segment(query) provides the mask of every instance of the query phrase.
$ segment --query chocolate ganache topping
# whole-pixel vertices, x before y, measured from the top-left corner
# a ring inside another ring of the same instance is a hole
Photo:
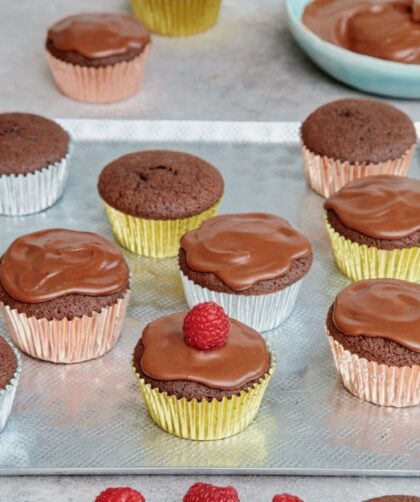
[[[236,291],[244,291],[260,281],[275,278],[287,273],[293,261],[311,253],[311,245],[305,236],[290,226],[288,222],[275,215],[260,213],[247,213],[216,216],[206,221],[197,229],[189,232],[181,238],[181,247],[186,251],[186,260],[189,267],[198,272],[209,272],[213,273],[230,288]]]
[[[325,210],[333,210],[343,224],[352,229],[371,237],[380,239],[395,240],[406,237],[420,230],[420,180],[404,177],[389,175],[382,175],[358,179],[346,185],[327,200],[324,205]]]
[[[161,381],[173,381],[180,380],[200,383],[210,388],[222,390],[234,390],[253,380],[261,378],[268,372],[270,358],[265,341],[255,330],[235,320],[231,319],[230,333],[224,346],[210,351],[201,351],[188,345],[184,338],[183,323],[186,313],[182,312],[163,317],[149,324],[145,329],[142,335],[144,351],[141,361],[141,369],[150,378]]]
[[[99,13],[83,14],[67,17],[59,21],[48,30],[48,39],[57,50],[64,51],[74,51],[88,58],[103,58],[124,53],[130,49],[143,49],[150,41],[150,36],[144,25],[131,16],[123,14]]]
[[[120,251],[111,241],[93,233],[59,229],[49,229],[25,235],[15,240],[6,251],[0,263],[0,281],[7,293],[16,300],[25,303],[40,303],[70,294],[79,294],[89,296],[102,296],[111,295],[124,289],[128,286],[129,276],[129,270]]]
[[[347,335],[385,338],[393,341],[415,352],[420,352],[420,285],[406,281],[390,279],[357,281],[340,292],[335,301],[333,313],[333,321],[337,329]]]
[[[420,24],[413,13],[412,1],[408,0],[313,0],[305,9],[303,16],[303,22],[308,28],[323,40],[352,51],[377,58],[410,64],[420,64]]]

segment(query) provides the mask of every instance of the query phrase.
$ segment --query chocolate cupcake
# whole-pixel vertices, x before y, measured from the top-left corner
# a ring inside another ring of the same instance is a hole
[[[58,363],[74,363],[96,358],[112,349],[120,335],[130,295],[129,270],[120,251],[113,243],[96,234],[62,229],[49,229],[25,235],[15,240],[5,252],[0,263],[0,300],[11,337],[20,349],[35,358]]]
[[[390,175],[384,175],[360,179],[348,184],[325,202],[327,228],[337,265],[341,272],[353,280],[373,278],[397,278],[415,282],[420,281],[420,180]]]
[[[134,351],[133,368],[149,413],[156,424],[167,432],[183,438],[195,440],[210,440],[228,437],[244,430],[255,418],[268,383],[274,370],[274,362],[261,335],[238,321],[228,318],[221,307],[211,302],[196,305],[188,314],[184,312],[166,316],[151,323],[146,327]]]
[[[126,99],[137,92],[142,82],[151,47],[151,38],[144,25],[129,15],[113,13],[90,13],[67,17],[54,24],[48,31],[46,42],[46,56],[57,85],[62,93],[76,100],[95,103],[105,103]]]
[[[186,232],[199,226],[203,221],[216,213],[222,197],[224,188],[223,178],[216,168],[202,159],[185,153],[165,151],[143,151],[126,155],[112,162],[104,168],[99,177],[98,190],[104,202],[106,211],[115,237],[123,247],[136,254],[152,257],[169,257],[178,255],[180,237]]]
[[[21,372],[22,363],[18,351],[11,346],[4,338],[0,336],[0,432],[4,429],[10,416]]]
[[[420,404],[420,285],[405,281],[390,279],[360,281],[352,284],[340,292],[328,313],[326,325],[328,337],[337,369],[346,388],[353,394],[361,399],[383,406],[406,407]]]
[[[67,177],[67,163],[70,147],[70,139],[68,133],[55,122],[37,115],[22,113],[2,113],[0,119],[0,215],[26,215],[41,211],[53,205],[62,195]]]
[[[182,237],[179,258],[180,273],[188,305],[192,306],[203,301],[214,301],[223,306],[229,316],[242,322],[260,331],[268,330],[277,326],[289,316],[294,306],[303,278],[310,270],[313,258],[311,246],[307,238],[278,216],[260,213],[248,213],[217,216],[203,223],[199,229],[188,232]]]
[[[420,502],[420,497],[407,495],[391,495],[389,496],[384,496],[366,500],[365,502]]]
[[[327,198],[349,182],[362,177],[384,174],[403,175],[407,173],[414,151],[417,140],[415,126],[409,117],[391,105],[377,101],[357,99],[345,99],[329,103],[315,110],[303,123],[301,129],[302,150],[304,159],[305,173],[312,189]]]

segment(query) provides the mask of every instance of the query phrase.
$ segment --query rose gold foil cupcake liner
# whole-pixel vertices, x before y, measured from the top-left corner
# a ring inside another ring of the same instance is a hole
[[[29,317],[6,305],[2,305],[5,320],[14,343],[24,352],[35,358],[56,363],[77,363],[97,358],[111,350],[119,339],[126,313],[131,291],[129,289],[125,295],[111,306],[104,308],[99,312],[93,312],[91,316],[86,315],[80,318],[56,320],[38,319],[34,317]]]
[[[311,188],[325,198],[329,197],[349,182],[360,178],[377,175],[396,175],[405,176],[409,168],[415,149],[415,145],[410,149],[400,158],[375,164],[373,163],[351,163],[317,155],[302,145],[302,152],[304,160],[305,175]]]
[[[336,367],[344,385],[349,392],[361,399],[377,405],[397,407],[407,407],[420,404],[420,366],[416,365],[409,367],[399,367],[389,366],[364,359],[346,349],[332,337],[328,336]]]
[[[64,94],[76,100],[93,103],[107,103],[126,99],[135,94],[139,89],[143,80],[146,66],[150,54],[151,44],[148,44],[139,56],[129,61],[125,61],[112,65],[101,67],[85,67],[65,62],[55,57],[46,50],[46,57],[58,88]]]

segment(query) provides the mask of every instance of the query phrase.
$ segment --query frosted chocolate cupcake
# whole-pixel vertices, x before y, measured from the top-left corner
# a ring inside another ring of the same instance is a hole
[[[328,313],[327,322],[327,333],[337,369],[346,388],[353,394],[361,399],[383,406],[406,407],[420,404],[420,285],[404,281],[389,279],[360,281],[352,284],[340,292]]]
[[[215,167],[202,159],[186,153],[166,151],[144,151],[125,155],[112,162],[103,169],[99,177],[98,188],[100,195],[104,202],[106,211],[115,237],[123,247],[136,254],[158,258],[177,256],[179,249],[180,239],[184,233],[199,226],[202,222],[215,214],[219,206],[224,190],[223,178]]]
[[[383,175],[361,179],[348,184],[327,200],[325,204],[327,228],[337,265],[341,272],[353,280],[373,278],[397,278],[416,282],[420,280],[420,180],[403,177]]]
[[[46,56],[58,88],[64,94],[77,100],[95,103],[105,103],[126,99],[137,92],[142,82],[151,47],[151,38],[144,25],[129,15],[113,13],[89,13],[67,17],[54,24],[48,31],[46,42]]]
[[[146,327],[134,351],[133,362],[134,371],[150,415],[157,425],[167,432],[186,439],[201,440],[221,439],[242,431],[252,422],[257,414],[262,398],[274,369],[274,362],[261,335],[238,321],[228,318],[221,307],[211,302],[196,305],[188,314],[184,312],[166,316],[151,323]]]
[[[322,106],[313,112],[303,123],[301,129],[302,150],[304,159],[305,173],[312,189],[327,198],[349,182],[362,177],[384,174],[405,175],[408,170],[417,140],[416,130],[410,118],[395,107],[379,101],[356,99],[345,99],[332,102]]]
[[[53,121],[38,115],[22,113],[2,113],[0,117],[0,215],[26,215],[41,211],[53,205],[62,195],[67,177],[67,162],[70,146],[70,139],[68,134],[63,128]]]
[[[10,416],[20,376],[22,363],[18,353],[4,338],[0,336],[0,432],[4,429]]]
[[[371,499],[364,501],[367,502],[420,502],[420,497],[415,496],[395,495],[391,495],[389,496],[384,496]]]
[[[113,243],[96,234],[62,229],[49,229],[25,235],[15,240],[6,251],[0,261],[0,300],[11,337],[19,348],[33,357],[58,363],[80,362],[98,357],[109,351],[116,343],[120,335],[130,295],[129,270],[120,251]]]
[[[311,268],[313,257],[311,246],[307,238],[283,219],[275,215],[260,213],[219,215],[203,223],[199,229],[188,232],[182,237],[179,258],[180,273],[187,301],[190,307],[204,301],[214,301],[223,306],[229,316],[242,322],[260,331],[268,330],[277,326],[289,316],[295,304],[302,280]]]

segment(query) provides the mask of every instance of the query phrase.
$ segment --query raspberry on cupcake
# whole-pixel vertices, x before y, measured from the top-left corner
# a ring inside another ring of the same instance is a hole
[[[414,124],[408,116],[391,105],[378,101],[362,99],[343,99],[326,104],[314,111],[302,124],[301,131],[302,149],[306,176],[312,189],[324,197],[329,197],[350,181],[363,177],[383,174],[406,175],[416,146],[417,138]]]
[[[268,330],[277,326],[287,318],[293,309],[303,278],[310,270],[313,258],[312,249],[308,239],[283,219],[275,215],[260,213],[248,213],[216,216],[206,221],[197,229],[191,231],[182,236],[179,257],[180,274],[189,307],[204,301],[214,301],[223,306],[229,316],[242,322],[260,331]]]
[[[202,483],[198,482],[191,486],[186,494],[183,498],[183,502],[204,502],[208,501],[229,502],[240,502],[238,492],[231,486],[222,487],[207,483]]]
[[[183,312],[163,317],[149,324],[145,329],[134,351],[133,360],[133,369],[150,415],[156,424],[167,432],[186,439],[201,440],[220,439],[241,432],[255,419],[268,383],[274,370],[274,361],[261,335],[248,326],[227,317],[222,308],[211,302],[195,306],[188,314]]]
[[[94,502],[146,502],[146,500],[140,492],[129,487],[119,487],[117,488],[108,488],[100,493],[96,498]]]
[[[390,175],[382,175],[357,180],[348,184],[328,199],[325,203],[327,229],[337,265],[341,272],[353,280],[380,278],[394,278],[408,280],[415,282],[420,281],[420,180]]]

